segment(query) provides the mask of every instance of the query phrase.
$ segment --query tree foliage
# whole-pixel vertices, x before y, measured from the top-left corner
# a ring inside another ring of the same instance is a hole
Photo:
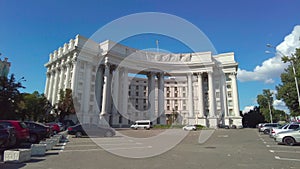
[[[276,90],[278,91],[277,95],[277,99],[282,99],[285,103],[288,108],[289,108],[291,117],[292,116],[299,116],[300,114],[300,109],[298,101],[298,96],[295,82],[295,78],[292,65],[293,64],[295,68],[296,76],[298,80],[298,84],[300,84],[299,77],[300,79],[300,49],[296,49],[296,53],[289,57],[286,56],[282,57],[282,61],[286,63],[287,62],[293,63],[290,65],[289,65],[281,75],[281,82],[283,83],[276,86]]]
[[[257,124],[265,122],[265,121],[264,117],[260,111],[260,108],[258,107],[254,107],[254,109],[249,111],[249,112],[244,114],[243,117],[242,122],[244,127],[246,127],[255,128]]]
[[[66,116],[72,114],[76,114],[74,104],[73,102],[72,91],[71,89],[65,89],[65,92],[64,90],[60,90],[60,99],[58,103],[57,104],[56,112],[59,117],[59,120],[62,121],[65,117]]]
[[[36,91],[31,94],[27,93],[24,93],[23,96],[23,100],[25,107],[23,107],[21,116],[23,120],[27,120],[40,121],[42,122],[47,121],[50,112],[52,108],[51,104],[50,103],[44,95],[39,93],[39,92]]]
[[[270,110],[271,108],[271,113],[273,117],[274,115],[274,109],[272,104],[273,102],[273,95],[272,97],[273,93],[268,89],[264,89],[263,92],[263,94],[259,94],[257,97],[257,103],[259,104],[260,110],[260,111],[264,117],[266,121],[270,122]]]
[[[21,83],[20,81],[16,81],[14,74],[11,74],[9,78],[5,76],[0,76],[0,119],[18,119],[18,107],[22,99],[19,89],[25,88]]]

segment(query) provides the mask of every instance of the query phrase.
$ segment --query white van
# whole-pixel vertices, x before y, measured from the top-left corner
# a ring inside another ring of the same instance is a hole
[[[148,129],[152,128],[152,122],[149,120],[137,120],[139,121],[134,121],[136,122],[132,125],[131,126],[132,129],[136,129],[137,130],[139,128],[150,130]]]

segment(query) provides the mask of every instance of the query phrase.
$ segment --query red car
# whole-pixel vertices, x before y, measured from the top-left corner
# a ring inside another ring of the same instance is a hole
[[[53,134],[56,134],[60,132],[60,126],[56,123],[46,123],[45,125],[49,126],[50,127],[51,127]]]
[[[17,120],[0,120],[0,124],[3,126],[8,127],[13,127],[15,129],[17,141],[16,145],[17,144],[19,144],[19,143],[28,141],[28,140],[30,137],[29,130],[25,123],[22,122]]]

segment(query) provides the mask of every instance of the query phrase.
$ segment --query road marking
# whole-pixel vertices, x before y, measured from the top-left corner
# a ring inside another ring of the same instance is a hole
[[[278,150],[268,150],[272,153],[296,153],[296,154],[300,153],[300,151],[292,151]]]
[[[101,148],[96,149],[92,149],[76,150],[64,150],[63,153],[74,152],[82,152],[89,151],[87,152],[92,151],[103,151],[116,150],[120,150],[135,149],[148,149],[153,147],[151,146],[142,146],[140,147],[130,147],[114,148],[108,148],[102,149],[104,148],[99,149]]]
[[[64,142],[63,142],[61,147],[60,152],[63,152],[67,143],[67,141],[66,141]],[[66,138],[66,140],[69,140],[69,136],[70,138],[69,134]]]
[[[275,159],[279,160],[292,161],[296,161],[300,162],[300,159],[296,159],[286,158],[282,158],[278,156],[275,156]]]
[[[218,135],[218,137],[221,137],[226,138],[230,136],[226,135]]]

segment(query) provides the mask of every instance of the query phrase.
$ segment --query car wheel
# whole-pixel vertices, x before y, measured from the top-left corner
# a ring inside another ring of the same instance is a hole
[[[105,137],[112,137],[113,135],[114,134],[110,131],[108,131],[105,133]]]
[[[35,134],[30,134],[29,142],[31,143],[35,143],[38,142],[38,136]]]
[[[295,142],[294,138],[290,137],[285,137],[283,140],[283,142],[287,145],[292,146],[296,143]]]
[[[75,137],[78,138],[78,137],[82,137],[82,133],[78,131],[78,132],[75,133]]]
[[[267,129],[262,132],[265,134],[269,134],[271,132]]]

